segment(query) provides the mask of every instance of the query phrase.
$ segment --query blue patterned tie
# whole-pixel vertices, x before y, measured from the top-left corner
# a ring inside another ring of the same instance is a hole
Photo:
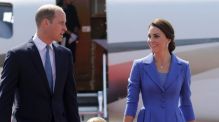
[[[49,82],[50,91],[53,92],[53,79],[52,70],[50,58],[49,53],[49,48],[50,48],[48,44],[46,47],[45,63],[45,70],[48,82]]]

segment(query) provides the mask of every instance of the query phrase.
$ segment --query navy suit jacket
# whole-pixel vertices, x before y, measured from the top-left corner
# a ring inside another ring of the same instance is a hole
[[[152,53],[146,57],[134,61],[132,69],[130,74],[128,86],[128,90],[127,103],[125,113],[125,115],[135,116],[137,109],[139,94],[141,92],[144,107],[140,111],[138,115],[138,122],[183,122],[196,119],[195,118],[192,105],[190,98],[191,94],[190,87],[191,78],[189,65],[187,61],[181,59],[173,54],[171,56],[171,62],[168,74],[164,85],[161,85],[161,81],[160,81],[157,69],[154,60]],[[180,100],[180,105],[179,103]]]
[[[56,75],[54,93],[50,92],[48,83],[43,65],[37,48],[31,39],[29,42],[15,49],[11,50],[7,53],[2,73],[0,85],[0,122],[11,122],[12,106],[15,97],[15,104],[13,114],[13,118],[19,122],[51,122],[52,116],[56,122],[79,122],[80,120],[78,112],[78,107],[76,99],[76,91],[72,69],[72,58],[70,50],[67,49],[57,44],[53,44],[55,57]]]

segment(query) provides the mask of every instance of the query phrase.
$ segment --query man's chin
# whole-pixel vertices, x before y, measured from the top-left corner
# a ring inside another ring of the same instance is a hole
[[[62,42],[64,39],[62,35],[60,38],[55,41],[59,42]]]

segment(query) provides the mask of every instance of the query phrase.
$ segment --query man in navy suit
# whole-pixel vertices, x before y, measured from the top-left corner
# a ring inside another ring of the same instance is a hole
[[[73,67],[71,51],[64,47],[52,42],[56,40],[61,40],[62,36],[66,30],[66,16],[63,10],[59,7],[55,5],[43,5],[38,9],[35,17],[37,28],[37,32],[30,41],[14,49],[10,50],[7,54],[4,65],[1,78],[0,85],[0,122],[10,122],[12,113],[12,106],[14,102],[14,108],[13,115],[12,119],[18,122],[80,122],[78,111],[78,107],[76,97],[76,91],[73,74],[72,67]]]

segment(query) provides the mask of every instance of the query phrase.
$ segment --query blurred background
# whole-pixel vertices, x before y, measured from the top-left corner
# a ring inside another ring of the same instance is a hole
[[[175,30],[175,36],[176,48],[175,53],[182,58],[188,60],[190,63],[192,74],[192,82],[191,86],[192,94],[192,100],[195,112],[198,122],[219,122],[219,92],[218,88],[219,84],[219,55],[219,23],[219,16],[216,15],[219,11],[219,0],[153,0],[71,0],[71,5],[75,6],[76,12],[80,23],[79,36],[76,46],[76,51],[75,72],[78,95],[79,109],[82,121],[84,121],[93,116],[100,116],[111,122],[122,122],[126,102],[127,88],[127,83],[133,60],[143,57],[151,53],[146,42],[147,38],[147,31],[149,23],[156,18],[163,18],[168,20],[173,26]],[[34,18],[35,12],[39,6],[47,3],[56,4],[64,1],[60,0],[34,0],[30,1],[20,0],[0,0],[0,72],[2,69],[6,53],[9,49],[26,42],[32,37],[36,30]],[[140,99],[139,108],[143,107]]]

